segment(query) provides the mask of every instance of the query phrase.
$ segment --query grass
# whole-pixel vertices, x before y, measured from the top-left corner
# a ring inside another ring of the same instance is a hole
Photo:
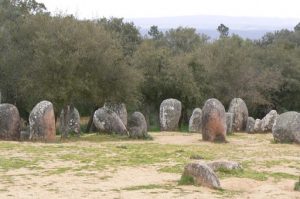
[[[296,191],[300,191],[300,178],[299,176],[299,181],[295,183],[294,190]]]
[[[147,185],[144,185],[134,186],[123,188],[122,190],[132,191],[141,190],[157,189],[164,189],[169,190],[173,188],[174,188],[174,186],[170,184],[151,184]]]
[[[6,171],[12,169],[17,169],[25,167],[27,167],[33,164],[33,161],[24,160],[19,158],[9,158],[1,157],[0,155],[0,167],[1,169]]]
[[[193,177],[192,176],[182,175],[179,181],[178,180],[178,185],[195,185],[195,182]]]
[[[66,173],[79,177],[95,176],[98,173],[103,171],[114,172],[123,167],[155,166],[159,172],[169,173],[181,175],[186,164],[199,159],[206,161],[224,159],[240,162],[243,166],[243,170],[230,170],[221,169],[216,173],[221,179],[233,177],[253,179],[259,181],[264,181],[271,179],[278,181],[285,179],[297,179],[298,177],[289,173],[272,171],[272,167],[288,167],[299,171],[300,160],[294,157],[300,157],[299,145],[289,144],[273,144],[269,142],[271,136],[267,134],[262,134],[249,135],[239,133],[227,137],[229,143],[225,144],[218,144],[201,141],[201,137],[199,134],[199,141],[195,144],[188,144],[184,145],[176,144],[160,144],[152,141],[144,140],[134,140],[124,136],[103,134],[86,134],[79,138],[75,137],[62,141],[58,139],[56,143],[38,143],[24,142],[20,143],[14,142],[0,142],[0,183],[6,184],[10,185],[14,183],[14,175],[8,175],[7,172],[25,168],[38,175],[42,174],[47,176],[56,175],[62,175]],[[163,184],[150,184],[127,187],[123,189],[128,191],[154,189],[176,189],[177,185]],[[240,193],[229,190],[221,190],[214,193],[223,197],[231,197]],[[193,179],[186,177],[181,177],[178,183],[179,185],[194,184]],[[112,176],[105,175],[97,178],[102,181],[109,180]],[[47,165],[53,162],[60,164],[50,169]],[[299,190],[300,182],[295,185],[295,190]],[[187,137],[191,134],[183,134]],[[151,134],[155,137],[158,134]]]

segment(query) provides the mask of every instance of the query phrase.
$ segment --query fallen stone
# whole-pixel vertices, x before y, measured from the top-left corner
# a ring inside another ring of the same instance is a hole
[[[190,163],[185,166],[184,171],[182,175],[182,178],[187,177],[192,177],[194,181],[195,185],[204,186],[215,189],[220,189],[221,187],[220,182],[218,178],[214,172],[207,164],[199,162],[195,163]]]

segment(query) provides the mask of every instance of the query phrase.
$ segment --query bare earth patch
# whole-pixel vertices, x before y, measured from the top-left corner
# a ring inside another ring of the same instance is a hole
[[[248,198],[275,198],[300,199],[300,193],[293,190],[296,179],[300,174],[300,146],[292,144],[275,144],[271,142],[272,138],[271,134],[259,135],[238,134],[228,137],[229,144],[221,144],[202,142],[200,134],[194,134],[169,132],[151,133],[154,139],[153,141],[116,140],[99,142],[81,141],[51,144],[35,143],[0,142],[0,182],[0,198],[108,198]],[[184,164],[191,161],[190,155],[199,155],[204,157],[204,161],[227,159],[241,162],[245,168],[239,173],[220,174],[221,187],[225,190],[212,190],[204,187],[188,186],[179,186],[178,184]]]

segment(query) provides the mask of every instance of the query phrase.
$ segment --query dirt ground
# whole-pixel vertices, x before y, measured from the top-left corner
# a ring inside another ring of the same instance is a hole
[[[247,198],[262,198],[260,199],[273,198],[300,199],[300,192],[293,191],[294,185],[296,181],[294,179],[284,178],[275,179],[271,177],[265,180],[256,180],[251,178],[234,176],[221,178],[220,180],[223,191],[212,190],[204,187],[198,187],[190,185],[179,186],[178,181],[181,177],[180,173],[165,172],[161,172],[160,169],[170,163],[170,161],[126,166],[114,166],[105,170],[84,170],[76,171],[72,170],[56,172],[49,174],[48,171],[58,167],[67,168],[75,168],[81,166],[86,166],[87,162],[81,161],[56,159],[57,153],[63,153],[67,154],[72,147],[86,147],[91,149],[102,150],[103,146],[109,146],[122,144],[122,146],[128,144],[128,146],[146,143],[151,145],[155,144],[167,146],[176,146],[200,148],[205,148],[215,146],[222,149],[223,145],[210,143],[202,142],[199,134],[176,133],[172,132],[167,132],[163,133],[152,133],[153,141],[105,141],[100,143],[83,141],[63,143],[69,148],[58,151],[51,151],[45,155],[50,158],[40,160],[35,168],[24,167],[16,168],[8,161],[5,165],[3,162],[0,172],[0,199],[9,198],[35,199],[46,198],[107,198],[111,199],[118,198],[155,198],[159,199],[164,198]],[[271,135],[243,135],[233,136],[225,147],[230,146],[234,146],[230,150],[237,148],[244,153],[236,156],[225,155],[222,159],[230,159],[232,156],[236,160],[252,162],[251,161],[265,162],[267,160],[268,165],[255,164],[250,167],[256,171],[269,172],[280,172],[296,176],[300,176],[300,146],[295,144],[285,145],[272,144],[271,139]],[[58,147],[62,144],[24,143],[20,143],[14,142],[12,148],[8,146],[6,142],[0,142],[0,154],[1,160],[12,158],[22,158],[25,160],[31,160],[37,158],[31,153],[22,151],[18,146],[27,147],[37,144],[40,150],[49,146]],[[284,150],[295,151],[286,155],[280,148],[287,148]],[[264,156],[267,152],[277,157],[275,162],[271,156]],[[114,156],[114,153],[107,153],[106,156]],[[218,154],[212,159],[219,158]]]

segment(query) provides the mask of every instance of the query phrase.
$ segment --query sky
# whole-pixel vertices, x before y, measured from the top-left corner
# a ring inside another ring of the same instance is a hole
[[[146,0],[148,1],[140,0],[36,0],[39,2],[44,3],[51,13],[57,13],[61,12],[74,15],[79,18],[84,19],[89,19],[103,17],[108,17],[139,18],[157,17],[176,16],[203,15],[239,16],[262,17],[296,18],[300,18],[300,0]]]

